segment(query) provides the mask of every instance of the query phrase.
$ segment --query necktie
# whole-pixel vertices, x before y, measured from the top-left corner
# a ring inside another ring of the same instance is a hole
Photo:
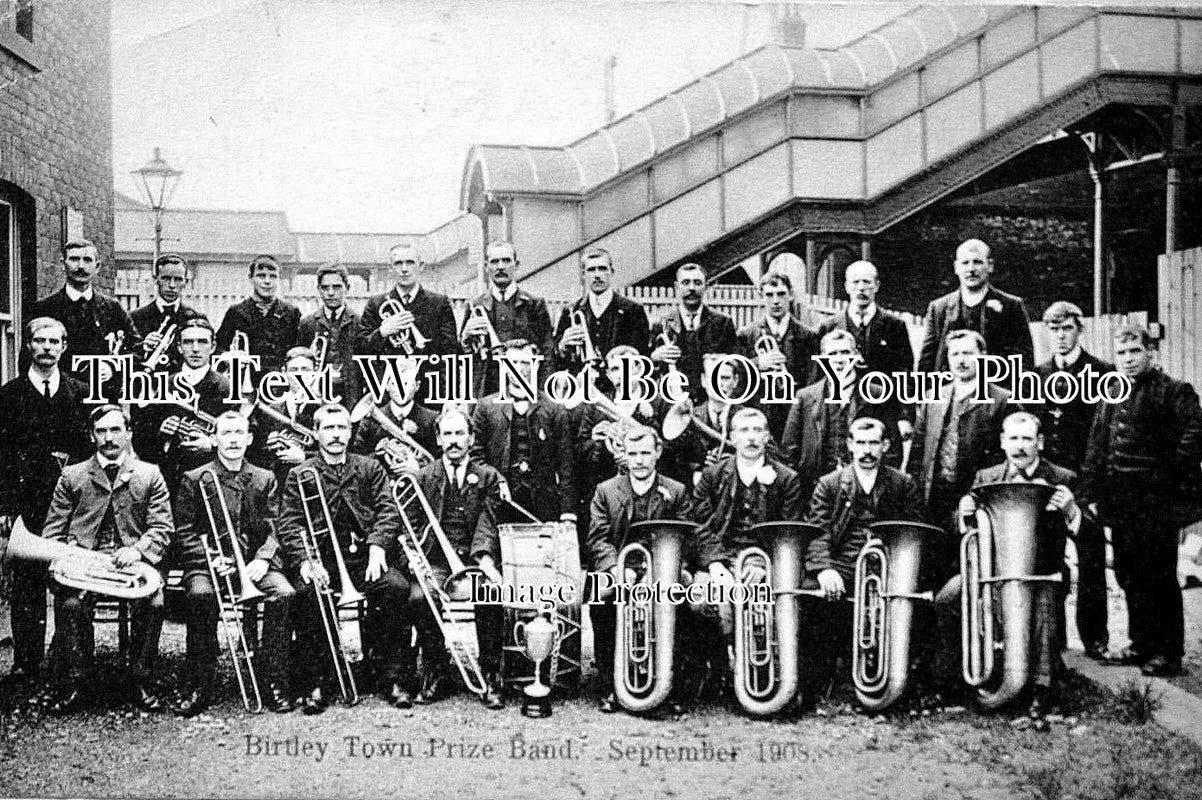
[[[50,382],[47,378],[44,382],[44,397],[47,399],[51,399],[52,396],[50,388]]]
[[[104,470],[108,478],[111,486],[115,481],[119,468],[117,464],[113,463],[104,465]]]

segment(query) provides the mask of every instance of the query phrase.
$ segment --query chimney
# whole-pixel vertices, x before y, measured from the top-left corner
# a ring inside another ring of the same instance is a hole
[[[803,48],[805,43],[806,24],[802,15],[802,4],[798,3],[787,2],[785,3],[774,3],[769,6],[771,24],[767,43],[782,47],[795,48]]]

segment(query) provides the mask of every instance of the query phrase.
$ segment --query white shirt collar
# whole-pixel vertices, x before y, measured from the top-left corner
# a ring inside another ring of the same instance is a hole
[[[347,461],[347,456],[345,450],[342,454],[336,457],[328,456],[323,451],[322,456],[324,461],[327,465],[336,466],[345,464]]]
[[[458,487],[462,487],[464,484],[467,462],[467,458],[456,467],[445,457],[443,459],[443,465],[449,481],[453,482]]]
[[[875,317],[877,310],[877,306],[873,300],[865,310],[861,311],[855,309],[849,305],[847,312],[850,319],[860,325],[865,326]]]
[[[124,464],[127,451],[122,451],[121,455],[116,459],[109,459],[98,452],[95,455],[98,463],[102,469],[108,465],[113,464],[117,465],[119,468]]]
[[[38,394],[44,394],[45,385],[45,381],[49,379],[50,387],[50,392],[52,396],[57,394],[61,383],[61,375],[60,370],[56,367],[48,378],[44,377],[31,367],[27,372],[27,376],[34,387]]]
[[[1062,356],[1058,355],[1054,356],[1054,362],[1058,368],[1065,368],[1072,367],[1082,355],[1082,347],[1078,344],[1067,354]]]
[[[704,306],[699,306],[695,313],[690,313],[683,305],[679,305],[678,310],[683,326],[686,330],[694,331],[698,329],[700,324],[700,319]]]
[[[766,460],[763,456],[754,462],[746,462],[741,458],[736,457],[736,467],[740,481],[746,486],[751,485],[756,479],[759,471],[765,467]]]
[[[232,473],[236,473],[240,472],[242,464],[245,462],[245,457],[236,467],[223,456],[219,454],[217,458],[220,464],[228,471]]]
[[[404,304],[411,304],[416,294],[420,290],[420,285],[415,285],[412,289],[405,291],[401,290],[399,286],[395,288],[398,295]]]
[[[769,316],[765,316],[765,324],[770,333],[778,339],[782,339],[785,335],[787,331],[789,319],[787,314],[778,320]]]
[[[403,420],[408,417],[414,405],[413,401],[410,401],[402,405],[398,405],[395,401],[390,401],[390,409],[397,420]]]
[[[654,471],[647,480],[643,481],[636,480],[632,475],[630,480],[635,496],[642,497],[651,491],[654,486],[656,479],[656,474]]]
[[[65,288],[68,299],[74,302],[81,299],[92,300],[94,293],[93,287],[90,285],[82,292],[77,290],[69,284],[65,284]]]
[[[345,303],[332,312],[327,308],[323,306],[322,312],[324,317],[331,322],[337,323],[342,317],[346,309]]]
[[[519,415],[525,416],[531,408],[531,404],[529,400],[521,399],[514,399],[512,405],[514,412]]]
[[[853,467],[856,478],[861,488],[866,494],[870,494],[875,486],[879,473],[879,467],[871,471],[865,471],[857,464],[853,463]]]
[[[511,282],[502,293],[495,285],[490,285],[493,298],[499,302],[510,302],[516,295],[518,291],[518,287],[515,282]]]
[[[989,284],[985,284],[982,289],[974,291],[969,291],[962,287],[959,289],[961,302],[970,308],[975,307],[983,302],[988,294]]]
[[[206,364],[199,367],[190,367],[185,364],[181,366],[179,373],[188,384],[194,386],[198,384],[209,372],[210,366]]]
[[[588,293],[588,302],[594,316],[598,318],[604,313],[611,303],[614,297],[614,292],[612,288],[600,294]]]
[[[1024,475],[1034,475],[1035,471],[1039,468],[1041,461],[1040,457],[1037,456],[1026,469],[1019,470],[1011,461],[1007,460],[1006,464],[1005,473],[1008,479],[1012,480],[1017,477],[1021,473]]]
[[[181,303],[178,299],[172,303],[169,304],[164,302],[160,297],[156,296],[155,301],[156,306],[161,313],[166,314],[169,310],[173,313],[178,313]]]

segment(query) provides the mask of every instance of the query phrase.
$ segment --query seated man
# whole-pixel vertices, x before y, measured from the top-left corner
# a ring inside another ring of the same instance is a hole
[[[1095,524],[1086,519],[1077,505],[1070,486],[1076,483],[1076,474],[1041,458],[1043,439],[1037,417],[1025,412],[1017,412],[1005,417],[1000,443],[1007,459],[1002,463],[977,471],[973,487],[999,482],[1038,483],[1053,486],[1056,490],[1040,514],[1036,532],[1036,574],[1045,574],[1064,569],[1065,537],[1070,534],[1076,535],[1083,524]],[[1055,704],[1053,686],[1063,667],[1060,656],[1063,645],[1063,596],[1067,581],[1036,580],[1028,584],[1034,594],[1030,636],[1030,679],[1033,685],[1028,713],[1034,718],[1042,717]],[[943,662],[940,672],[945,686],[951,684],[961,669],[960,660],[951,658],[960,655],[960,598],[964,576],[956,575],[936,595],[936,609]],[[980,505],[972,492],[960,499],[959,513],[962,519],[972,520]],[[997,601],[999,591],[995,588],[995,618],[1010,611]],[[995,554],[1003,543],[995,531],[994,542]],[[997,668],[1003,668],[1000,656]]]
[[[93,458],[62,470],[42,532],[44,538],[111,555],[113,565],[121,570],[142,562],[157,566],[174,530],[167,486],[158,468],[137,459],[130,449],[130,426],[124,411],[119,406],[108,404],[96,407],[90,414],[91,433],[96,452]],[[65,714],[80,708],[86,700],[82,692],[92,667],[94,652],[93,611],[97,593],[56,584],[52,587],[55,598],[55,645],[65,671],[50,713]],[[159,640],[163,622],[163,593],[161,589],[131,604],[132,643],[129,661],[134,700],[144,711],[160,710],[162,703],[151,682],[158,655]]]

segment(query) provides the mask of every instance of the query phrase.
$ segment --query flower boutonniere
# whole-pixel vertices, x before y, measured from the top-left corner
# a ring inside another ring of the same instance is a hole
[[[772,485],[775,481],[777,476],[775,470],[769,466],[764,466],[757,471],[756,476],[757,482],[766,487]]]
[[[411,435],[417,432],[418,428],[416,423],[411,419],[407,418],[403,420],[402,425],[404,432]]]
[[[986,303],[987,307],[992,311],[996,313],[1001,313],[1003,309],[1001,302],[995,298],[990,298]]]
[[[657,487],[658,492],[662,497],[665,502],[671,502],[671,494],[669,490],[664,486],[661,485]]]
[[[647,401],[644,400],[639,403],[637,407],[637,412],[645,418],[653,418],[654,414],[651,404]]]
[[[469,473],[466,477],[466,484],[469,486],[474,486],[478,484],[480,479],[478,475],[474,473]]]

